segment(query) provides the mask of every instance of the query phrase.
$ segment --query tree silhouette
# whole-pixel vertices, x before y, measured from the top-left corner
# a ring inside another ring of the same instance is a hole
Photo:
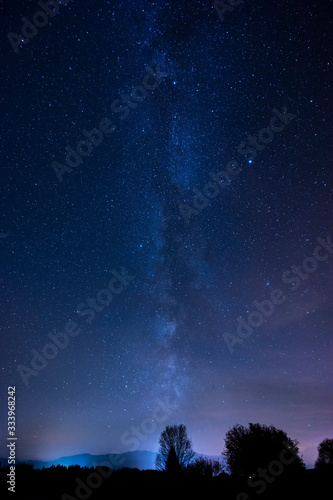
[[[170,449],[166,462],[165,469],[168,474],[176,475],[177,474],[181,471],[181,467],[174,447],[173,445]]]
[[[284,431],[277,429],[273,426],[249,423],[249,428],[237,424],[227,432],[225,439],[225,449],[223,454],[226,458],[231,474],[246,478],[250,477],[252,473],[256,472],[259,468],[266,467],[272,462],[276,462],[283,457],[283,462],[289,464],[288,469],[303,469],[304,465],[302,460],[299,456],[298,441],[290,439]]]
[[[329,467],[333,468],[333,439],[330,439],[326,438],[319,444],[318,449],[318,457],[315,463],[315,468],[320,469]]]
[[[191,463],[187,469],[189,473],[190,473],[198,477],[203,477],[210,478],[218,475],[221,473],[222,469],[221,463],[217,460],[209,459],[205,457],[198,457]]]
[[[175,474],[180,472],[192,462],[194,455],[191,442],[187,435],[187,430],[185,425],[181,424],[182,425],[167,426],[161,434],[159,442],[160,447],[156,457],[155,465],[157,470],[163,470]]]

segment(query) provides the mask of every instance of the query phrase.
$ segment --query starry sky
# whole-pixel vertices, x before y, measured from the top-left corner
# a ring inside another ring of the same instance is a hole
[[[1,3],[2,131],[0,250],[2,264],[1,293],[1,434],[0,456],[6,456],[6,387],[16,385],[17,457],[49,460],[70,454],[157,450],[159,435],[166,425],[184,422],[197,453],[221,454],[225,434],[232,425],[258,422],[284,429],[292,439],[298,439],[305,463],[313,466],[319,442],[332,435],[332,301],[333,256],[332,191],[332,111],[330,95],[332,38],[331,2],[314,0],[298,2],[235,1],[224,5],[211,1],[88,0],[63,2],[51,11],[42,10],[36,1],[15,1]]]

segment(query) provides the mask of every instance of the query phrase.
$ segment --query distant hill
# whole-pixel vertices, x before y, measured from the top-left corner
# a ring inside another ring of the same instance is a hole
[[[35,469],[39,469],[60,465],[67,467],[71,465],[78,465],[82,467],[93,467],[99,465],[105,465],[115,470],[124,467],[143,469],[154,469],[156,453],[147,451],[134,451],[121,454],[106,454],[100,455],[82,454],[64,457],[50,461],[28,460],[16,460],[16,463],[22,463],[33,464]],[[7,459],[1,458],[0,459],[1,466],[9,465]]]
[[[22,463],[33,464],[35,469],[39,469],[60,465],[67,467],[71,465],[78,465],[82,467],[93,467],[99,465],[104,465],[116,470],[124,467],[133,468],[137,468],[141,470],[150,469],[155,469],[155,463],[156,453],[148,451],[133,451],[120,454],[105,454],[101,455],[81,454],[72,456],[64,457],[51,461],[25,460],[24,461],[16,460],[16,463]],[[0,458],[1,467],[8,465],[8,461],[4,458]],[[222,460],[222,456],[208,456],[207,458]],[[205,456],[200,454],[196,454],[196,456]]]

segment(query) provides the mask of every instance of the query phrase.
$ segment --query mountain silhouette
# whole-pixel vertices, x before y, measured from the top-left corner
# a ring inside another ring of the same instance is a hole
[[[32,460],[16,460],[16,463],[24,463],[34,465],[34,469],[48,468],[52,466],[62,465],[67,467],[73,465],[78,465],[82,467],[92,467],[100,465],[104,465],[116,470],[127,467],[128,468],[137,468],[141,470],[155,469],[155,463],[156,453],[149,451],[134,451],[118,454],[107,454],[93,455],[88,453],[62,457],[55,460],[48,461]],[[221,460],[222,456],[208,456],[196,453],[195,454],[196,457],[203,457]],[[5,458],[0,458],[1,467],[7,466],[9,461]]]

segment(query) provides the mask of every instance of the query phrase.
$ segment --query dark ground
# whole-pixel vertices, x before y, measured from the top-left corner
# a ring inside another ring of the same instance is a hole
[[[181,477],[171,477],[165,473],[153,470],[141,471],[137,469],[122,469],[114,472],[104,467],[97,472],[94,468],[82,468],[78,466],[74,466],[67,468],[60,466],[40,470],[36,470],[26,464],[16,465],[15,476],[16,485],[15,494],[7,491],[8,498],[30,500],[71,500],[75,499],[84,500],[100,500],[144,494],[144,499],[163,497],[189,498],[189,495],[199,495],[205,498],[218,498],[228,500],[311,500],[318,500],[332,498],[333,471],[324,472],[313,470],[307,470],[291,477],[284,473],[274,479],[273,482],[249,487],[246,482],[223,473],[217,477],[207,478],[188,475]],[[8,479],[9,468],[0,468],[2,489]]]

